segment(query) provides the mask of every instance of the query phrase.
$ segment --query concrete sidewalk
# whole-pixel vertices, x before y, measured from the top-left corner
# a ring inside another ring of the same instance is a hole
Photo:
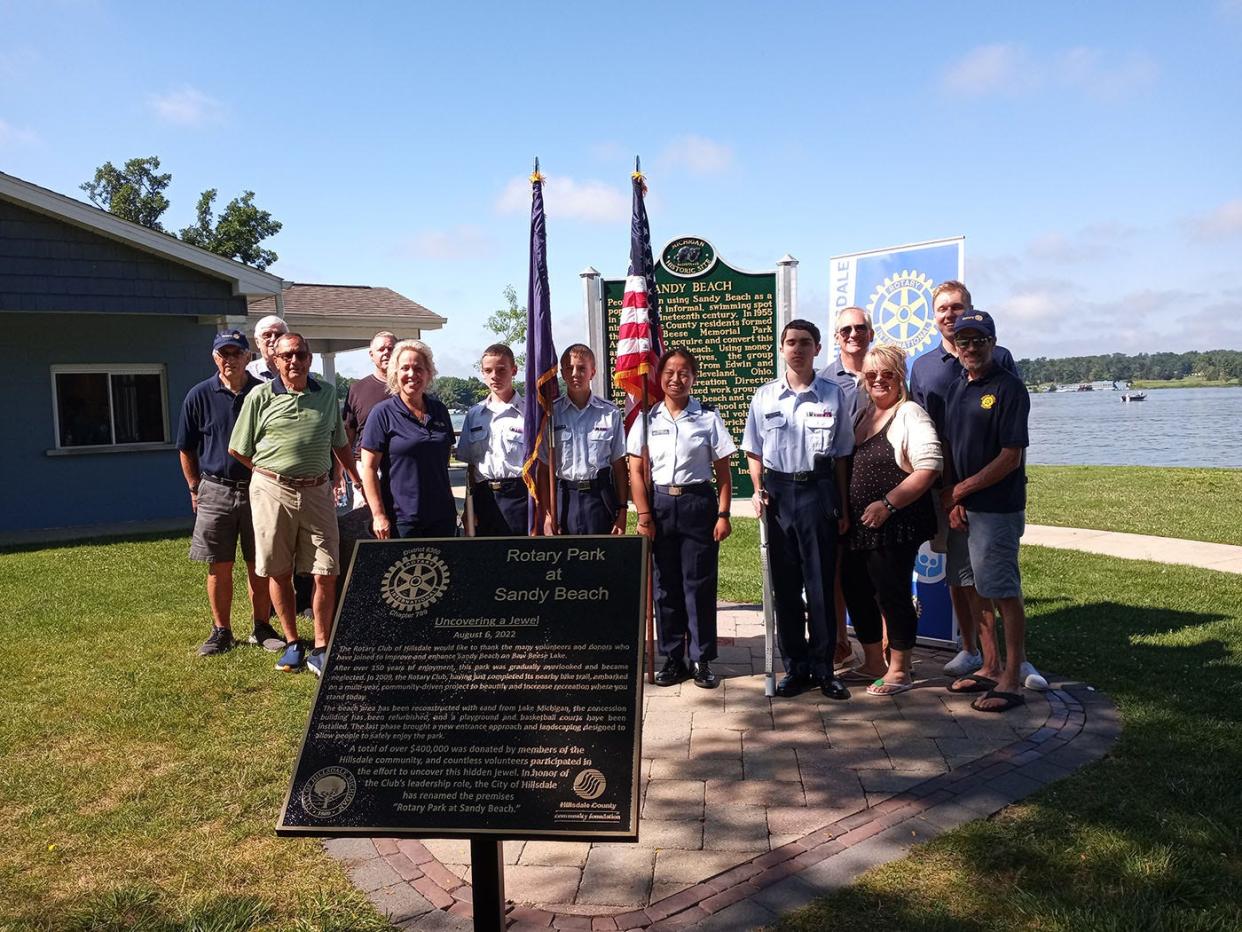
[[[1225,572],[1242,574],[1242,546],[1099,530],[1058,527],[1028,524],[1023,539],[1024,544],[1086,552],[1122,558],[1182,565]],[[752,503],[746,497],[732,501],[731,512],[734,517],[754,518]],[[459,512],[464,508],[464,469],[452,471]]]

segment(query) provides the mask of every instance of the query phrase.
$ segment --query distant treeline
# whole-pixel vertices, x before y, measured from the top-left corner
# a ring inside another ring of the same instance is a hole
[[[1044,357],[1019,360],[1018,365],[1027,384],[1088,382],[1099,380],[1158,380],[1194,377],[1210,380],[1242,378],[1242,350],[1211,350],[1201,352],[1140,354],[1134,355],[1116,354],[1049,359]]]

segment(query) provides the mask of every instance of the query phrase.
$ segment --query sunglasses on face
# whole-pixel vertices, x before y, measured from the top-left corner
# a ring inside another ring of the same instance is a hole
[[[218,350],[217,352],[222,358],[231,359],[239,359],[246,355],[243,351],[237,348],[229,347]]]
[[[309,358],[310,354],[308,350],[299,350],[295,351],[288,351],[274,354],[277,358],[286,362],[290,362],[295,360],[300,361],[304,361]]]
[[[985,336],[981,337],[955,337],[954,344],[959,348],[981,348],[987,346],[993,338]]]
[[[869,327],[865,324],[859,324],[855,325],[845,325],[839,328],[838,333],[843,337],[848,337],[852,333],[860,335],[866,335],[869,331]]]
[[[863,376],[868,383],[883,382],[890,382],[898,380],[898,374],[892,370],[881,370],[879,371],[864,371]]]

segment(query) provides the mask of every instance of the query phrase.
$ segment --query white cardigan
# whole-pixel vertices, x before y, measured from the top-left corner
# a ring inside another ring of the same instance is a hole
[[[907,474],[919,469],[932,469],[941,474],[943,468],[943,457],[941,445],[933,421],[920,405],[910,399],[899,404],[886,432],[887,438],[894,449],[896,463]]]

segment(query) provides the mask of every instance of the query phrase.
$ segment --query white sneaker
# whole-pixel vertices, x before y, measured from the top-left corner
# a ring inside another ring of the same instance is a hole
[[[1048,689],[1048,682],[1030,662],[1024,662],[1020,667],[1020,674],[1023,678],[1025,688],[1037,691],[1043,691]]]
[[[970,652],[963,649],[950,661],[943,668],[946,675],[957,677],[965,676],[976,671],[981,668],[983,661],[981,652]]]

